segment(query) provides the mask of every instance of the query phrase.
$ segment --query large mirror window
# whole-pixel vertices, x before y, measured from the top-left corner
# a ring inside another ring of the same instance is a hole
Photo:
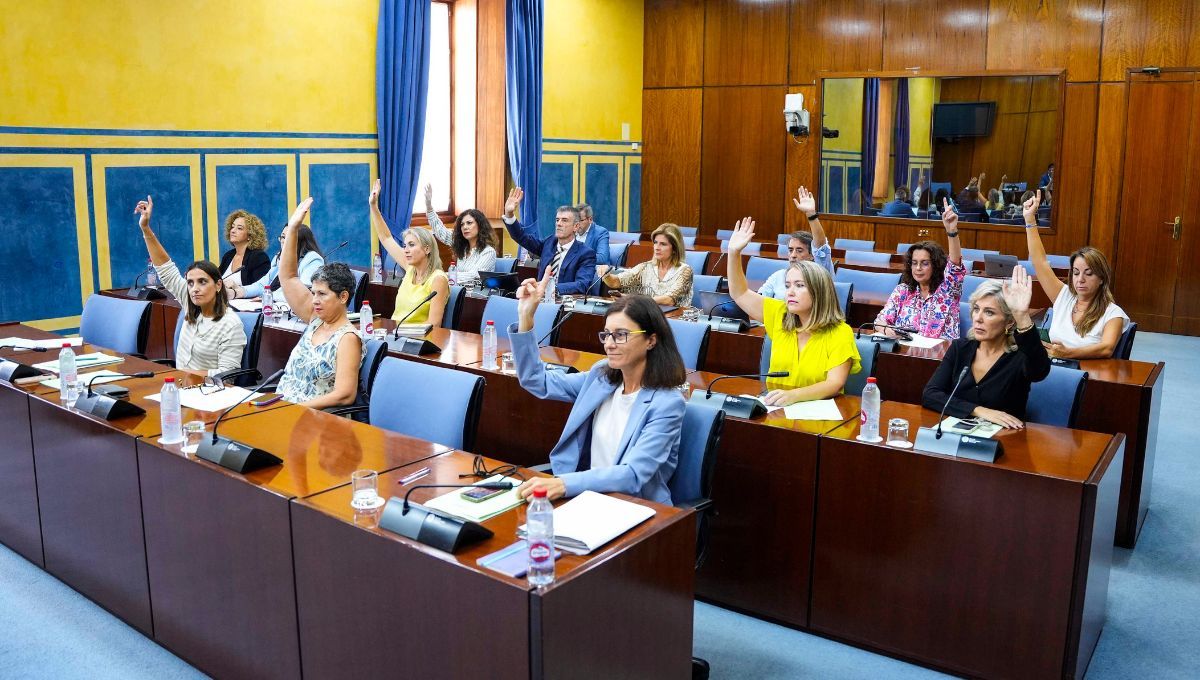
[[[1044,196],[1038,224],[1049,227],[1055,187],[1054,168],[1060,124],[1061,75],[1008,75],[998,76],[887,77],[827,78],[822,79],[823,135],[821,157],[821,203],[826,213],[917,219],[939,219],[944,199],[949,199],[963,221],[1022,225],[1021,200],[1039,189]]]

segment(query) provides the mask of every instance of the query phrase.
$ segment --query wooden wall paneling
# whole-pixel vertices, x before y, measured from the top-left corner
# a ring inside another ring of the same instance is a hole
[[[1080,246],[1091,243],[1088,231],[1093,207],[1090,186],[1093,175],[1097,119],[1098,88],[1097,84],[1068,84],[1066,88],[1062,132],[1063,136],[1059,162],[1056,166],[1054,184],[1057,189],[1053,194],[1058,204],[1054,213],[1054,235],[1043,238],[1048,252],[1055,254],[1068,254]]]
[[[477,19],[476,152],[476,193],[474,206],[488,216],[501,216],[506,193],[507,161],[506,147],[507,141],[506,119],[505,68],[506,53],[505,36],[506,9],[503,0],[476,0]]]
[[[978,230],[972,232],[974,236],[974,245],[967,246],[964,242],[964,247],[999,250],[1002,254],[1014,255],[1021,259],[1026,259],[1027,253],[1027,245],[1024,233],[1005,231]]]
[[[818,175],[821,137],[819,131],[819,124],[813,124],[815,129],[809,137],[798,143],[789,139],[786,145],[786,177],[784,189],[784,218],[781,230],[789,232],[807,229],[807,218],[793,205],[792,198],[796,196],[799,187],[804,186],[816,196],[820,196],[820,181]],[[812,122],[821,120],[819,103],[815,85],[791,86],[787,92],[803,94]]]
[[[646,0],[644,11],[644,57],[643,76],[644,88],[700,86],[703,78],[705,0]]]
[[[877,70],[882,69],[884,3],[876,0],[794,0],[790,18],[790,53],[788,82],[795,84],[814,83],[817,71],[839,72]]]
[[[939,100],[941,102],[976,101],[980,100],[982,84],[980,77],[950,77],[941,79],[941,86]]]
[[[751,4],[740,0],[706,0],[704,51],[704,85],[746,85],[787,84],[789,39],[788,34],[789,0],[759,0]]]
[[[1060,78],[1056,76],[1032,76],[1031,81],[1031,93],[1028,111],[1057,111],[1060,107],[1062,95],[1060,89]]]
[[[1106,0],[1104,10],[1103,38],[1101,57],[1101,81],[1124,81],[1127,69],[1148,66],[1168,67],[1188,65],[1188,59],[1200,57],[1200,34],[1195,29],[1197,10],[1195,0]]]
[[[1032,181],[1041,176],[1055,159],[1059,129],[1059,116],[1057,111],[1044,111],[1026,114],[1027,120],[1019,177]]]
[[[868,221],[833,219],[822,219],[822,225],[831,244],[839,238],[844,238],[866,240],[876,240],[876,232],[878,224]],[[878,242],[875,247],[879,248]]]
[[[759,239],[771,239],[782,230],[784,215],[783,205],[788,193],[784,187],[786,145],[793,143],[783,127],[782,108],[787,88],[780,86],[706,88],[703,100],[700,215],[702,233],[712,235],[719,228],[731,228],[737,219],[749,215],[757,220]]]
[[[883,40],[883,70],[900,70],[916,67],[943,71],[984,69],[986,65],[988,0],[943,0],[937,3],[913,2],[888,2],[885,13]]]
[[[1028,113],[997,115],[991,135],[975,139],[973,162],[968,179],[986,172],[985,189],[997,184],[1002,176],[1007,174],[1010,179],[1030,179],[1021,175],[1021,163],[1026,137]],[[963,186],[956,182],[955,188]]]
[[[643,182],[641,215],[643,225],[656,226],[664,222],[673,222],[687,226],[698,226],[700,222],[700,183],[702,92],[700,88],[681,89],[648,89],[643,91],[643,151],[642,158]]]
[[[1031,78],[1027,76],[997,76],[979,78],[980,86],[979,101],[995,101],[997,105],[997,115],[1016,113],[1024,113],[1030,110],[1031,86]]]
[[[1171,332],[1192,335],[1200,335],[1200,269],[1196,266],[1200,261],[1200,172],[1200,158],[1197,158],[1196,150],[1200,145],[1200,79],[1193,84],[1190,155],[1185,184],[1185,196],[1182,221],[1179,262]]]
[[[1122,83],[1103,83],[1098,85],[1098,101],[1094,143],[1088,143],[1087,147],[1094,150],[1094,168],[1090,190],[1086,187],[1080,187],[1086,194],[1090,194],[1089,244],[1101,250],[1113,261],[1115,252],[1115,237],[1119,216],[1119,203],[1123,154],[1125,143],[1125,124],[1127,100],[1127,84]],[[1064,144],[1064,156],[1068,156],[1072,150],[1070,145]],[[1070,186],[1063,199],[1071,200]],[[1074,88],[1068,86],[1068,99],[1074,93]],[[1081,140],[1073,131],[1072,138]]]
[[[874,232],[875,250],[885,252],[895,252],[897,245],[901,243],[913,243],[924,240],[934,240],[940,243],[945,243],[945,232],[940,226],[936,225],[909,226],[905,225],[880,223],[875,225]],[[970,233],[964,229],[961,236],[966,237]],[[966,243],[964,237],[962,245],[966,247],[971,247]],[[842,237],[849,236],[838,233]]]
[[[1098,77],[1103,23],[1104,0],[991,0],[988,15],[986,68],[992,70],[1066,68],[1069,81],[1094,81]]]

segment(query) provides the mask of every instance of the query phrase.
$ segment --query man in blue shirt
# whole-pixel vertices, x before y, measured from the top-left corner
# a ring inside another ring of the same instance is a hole
[[[590,205],[586,203],[581,203],[575,207],[580,212],[580,221],[576,228],[576,239],[591,248],[596,254],[596,265],[606,267],[611,264],[609,230],[593,222],[593,211]]]
[[[907,186],[898,186],[895,191],[894,200],[884,205],[879,214],[880,216],[913,218],[915,215],[913,211],[913,207],[909,201],[909,190]]]
[[[798,191],[798,198],[793,199],[794,204],[807,217],[812,232],[799,231],[792,234],[787,244],[788,262],[793,263],[803,260],[815,261],[833,275],[833,264],[831,249],[818,217],[815,199],[805,187],[801,186]],[[759,294],[779,300],[786,300],[785,280],[787,268],[774,272],[758,290]]]
[[[540,254],[537,276],[540,281],[548,270],[557,280],[557,294],[581,294],[590,288],[596,280],[596,253],[584,244],[576,241],[576,228],[580,219],[578,210],[573,206],[561,206],[556,210],[555,233],[541,240],[534,229],[523,225],[515,216],[515,212],[524,195],[523,190],[517,186],[510,193],[504,205],[503,220],[512,238],[527,251]]]

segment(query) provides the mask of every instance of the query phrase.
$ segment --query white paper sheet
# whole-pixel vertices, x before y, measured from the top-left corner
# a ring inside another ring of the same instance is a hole
[[[0,347],[44,348],[49,349],[60,349],[64,343],[70,343],[72,347],[78,347],[82,345],[83,341],[81,337],[68,337],[36,340],[14,337],[9,337],[0,339]]]
[[[774,406],[766,404],[762,397],[757,395],[745,394],[741,394],[739,397],[750,399],[757,401],[765,408],[767,413],[770,413],[783,408],[783,406]]]
[[[813,420],[824,421],[843,420],[844,418],[833,399],[798,402],[784,408],[784,415],[790,419],[803,420]]]
[[[925,349],[936,347],[944,342],[942,339],[930,338],[916,334],[912,334],[912,340],[900,340],[899,343],[904,346],[915,347]]]
[[[200,388],[196,387],[180,389],[181,406],[205,412],[217,412],[226,410],[235,405],[251,394],[249,390],[235,386],[229,386],[209,394],[203,394]],[[153,401],[160,401],[160,394],[152,394],[146,398]],[[246,401],[261,397],[262,393],[258,393]]]
[[[561,550],[578,555],[586,555],[625,533],[639,524],[654,516],[655,511],[648,507],[589,490],[585,491],[569,501],[555,508],[554,513],[555,545]],[[522,524],[518,529],[518,537],[524,537],[526,525]]]
[[[256,312],[262,310],[262,302],[258,299],[233,299],[229,304],[236,310],[244,312]]]
[[[100,352],[95,352],[88,354],[83,354],[76,357],[76,364],[77,370],[124,362],[123,358],[110,355]],[[55,373],[59,373],[58,359],[53,360],[32,365],[37,368]]]
[[[96,385],[114,382],[129,378],[130,376],[112,371],[106,370],[100,370],[87,373],[80,373],[78,377],[80,384],[85,387],[89,384]],[[39,383],[57,390],[61,388],[58,376],[43,380]]]

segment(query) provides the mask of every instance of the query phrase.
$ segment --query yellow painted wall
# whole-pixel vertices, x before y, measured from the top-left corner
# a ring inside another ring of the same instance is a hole
[[[862,151],[862,122],[863,78],[839,78],[824,80],[824,95],[822,101],[824,118],[823,126],[841,132],[838,138],[822,140],[823,149],[837,151]]]
[[[641,140],[641,123],[644,11],[644,0],[546,0],[545,5],[543,107],[543,137],[553,139],[621,140],[621,123],[630,123],[630,140]]]
[[[912,155],[930,156],[932,152],[931,139],[932,110],[935,99],[936,78],[912,78],[908,80],[910,116],[910,139],[909,150]]]
[[[0,0],[0,125],[47,127],[374,133],[376,125],[374,92],[377,0],[103,0]]]

